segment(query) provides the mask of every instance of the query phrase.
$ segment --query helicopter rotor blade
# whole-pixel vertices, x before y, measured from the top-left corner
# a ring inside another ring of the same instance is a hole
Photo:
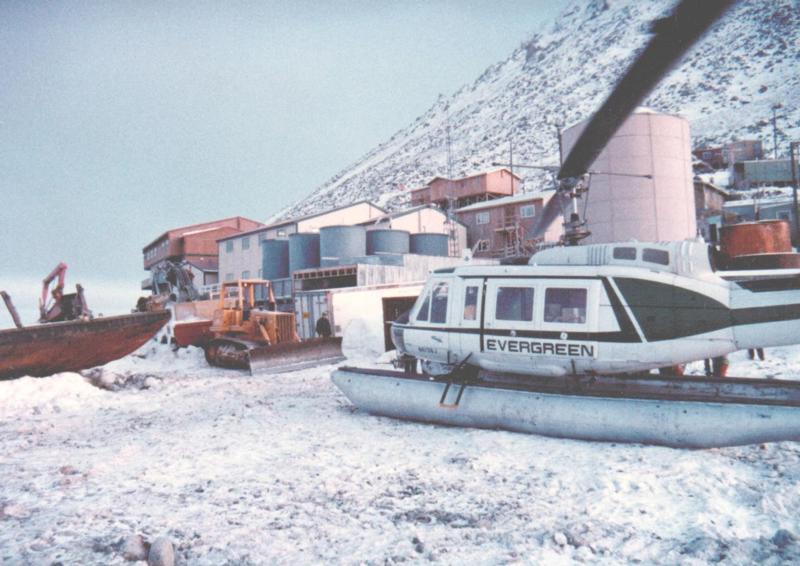
[[[571,199],[567,193],[557,190],[543,208],[536,222],[529,232],[530,239],[537,239],[542,238],[547,230],[556,219],[563,215],[563,210]]]
[[[559,179],[579,176],[584,174],[628,116],[681,57],[736,0],[681,0],[668,17],[655,21],[652,26],[653,37],[616,86],[612,92],[584,129],[566,157],[558,174]]]

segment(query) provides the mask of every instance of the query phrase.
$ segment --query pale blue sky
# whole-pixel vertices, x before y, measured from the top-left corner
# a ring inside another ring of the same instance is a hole
[[[0,238],[0,289],[13,277],[41,278],[61,259],[71,265],[70,280],[141,281],[141,248],[168,228],[237,214],[262,220],[305,195],[428,109],[440,93],[449,94],[473,80],[488,66],[503,59],[559,11],[563,2],[500,0],[405,2],[350,2],[28,2],[0,1]]]

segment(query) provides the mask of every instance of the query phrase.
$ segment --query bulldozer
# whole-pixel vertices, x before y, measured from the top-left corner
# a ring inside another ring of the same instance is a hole
[[[214,312],[211,330],[215,337],[204,345],[206,359],[210,365],[235,369],[248,369],[252,375],[263,372],[278,373],[297,370],[318,365],[333,363],[343,360],[340,337],[317,338],[301,341],[297,334],[294,313],[277,311],[274,295],[270,281],[259,279],[241,279],[220,284],[219,306]]]

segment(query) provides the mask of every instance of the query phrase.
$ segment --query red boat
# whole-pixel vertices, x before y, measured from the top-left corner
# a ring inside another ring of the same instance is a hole
[[[98,318],[84,321],[80,320],[57,322],[0,331],[0,379],[11,379],[27,375],[41,377],[67,371],[76,371],[102,365],[131,353],[148,341],[170,318],[168,310]]]

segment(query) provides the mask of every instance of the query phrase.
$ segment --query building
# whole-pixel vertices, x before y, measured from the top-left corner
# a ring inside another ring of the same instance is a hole
[[[592,171],[588,193],[585,198],[587,227],[591,234],[584,242],[588,244],[631,241],[675,241],[692,238],[697,234],[689,124],[684,117],[662,113],[646,108],[639,108],[624,121],[588,169]],[[564,130],[562,134],[563,151],[566,156],[589,121],[584,121]]]
[[[792,180],[791,159],[778,159],[776,160],[757,160],[743,161],[735,163],[733,169],[734,177],[733,184],[736,189],[744,189],[762,186],[791,186]]]
[[[386,215],[387,211],[367,201],[361,201],[323,212],[264,225],[242,233],[228,235],[218,238],[219,270],[221,280],[233,280],[241,278],[262,278],[262,257],[261,242],[270,239],[284,239],[294,233],[318,232],[320,228],[328,226],[360,224]]]
[[[731,223],[746,222],[760,220],[787,220],[792,224],[794,220],[792,212],[793,202],[793,197],[790,195],[770,198],[760,199],[732,200],[725,203],[724,208],[726,223]],[[792,232],[794,235],[794,227]]]
[[[449,199],[453,200],[454,208],[460,208],[475,203],[513,195],[518,192],[521,179],[507,169],[500,169],[453,180],[440,177],[436,177],[425,187],[410,191],[412,207],[421,205],[434,204],[444,209],[448,208]]]
[[[450,255],[457,256],[467,247],[467,227],[457,219],[452,221],[442,209],[432,204],[427,204],[389,213],[363,223],[368,230],[379,229],[390,229],[407,231],[412,234],[419,233],[437,233],[448,234],[451,240]]]
[[[540,213],[554,193],[553,191],[541,192],[522,193],[512,196],[477,203],[455,210],[456,217],[467,226],[468,245],[476,257],[509,257],[532,254],[534,241],[530,235]],[[545,241],[558,241],[562,233],[562,222],[558,221],[553,223],[545,235]]]
[[[167,260],[178,262],[187,262],[194,276],[194,282],[197,287],[218,282],[218,251],[217,242],[219,238],[251,230],[264,225],[260,222],[237,216],[229,218],[172,229],[165,232],[142,249],[144,270],[151,270],[159,264]],[[142,283],[142,289],[151,289],[152,281],[149,276]]]
[[[763,158],[763,149],[761,140],[739,140],[720,146],[699,148],[692,151],[694,156],[714,169],[721,169],[737,162],[751,160],[758,160]]]
[[[694,191],[697,229],[706,241],[714,243],[718,242],[719,228],[723,221],[725,203],[730,197],[730,192],[712,183],[696,178],[694,182]]]

